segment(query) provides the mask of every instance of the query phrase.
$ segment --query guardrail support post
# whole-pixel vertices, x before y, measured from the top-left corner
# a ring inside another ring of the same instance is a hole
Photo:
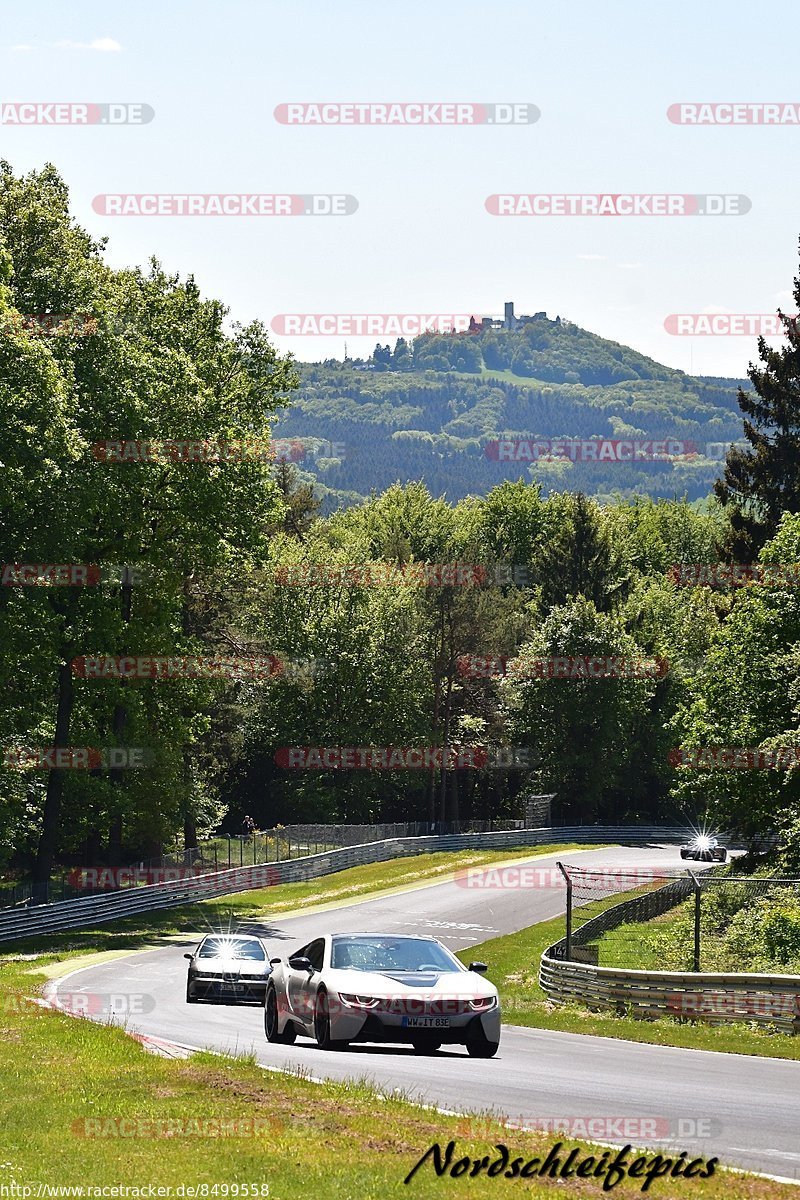
[[[565,956],[567,961],[571,961],[572,949],[572,882],[561,861],[556,863],[566,882],[567,898],[566,916],[565,947]]]
[[[701,885],[697,877],[691,870],[686,870],[693,882],[695,891],[694,895],[695,899],[694,910],[694,940],[693,963],[693,972],[700,973],[701,946]]]

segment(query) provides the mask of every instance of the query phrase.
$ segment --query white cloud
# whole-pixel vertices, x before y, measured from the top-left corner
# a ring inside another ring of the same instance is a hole
[[[597,254],[579,254],[576,256],[580,259],[587,261],[606,261],[606,256]]]
[[[619,268],[626,270],[637,270],[642,268],[643,263],[639,262],[632,262],[630,263],[622,263],[618,264]]]

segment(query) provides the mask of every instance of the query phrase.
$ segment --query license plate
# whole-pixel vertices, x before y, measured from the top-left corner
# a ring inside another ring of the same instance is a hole
[[[244,986],[236,983],[222,982],[220,986],[223,991],[237,992],[244,990]]]
[[[413,1028],[438,1029],[450,1028],[450,1018],[436,1017],[402,1017],[402,1027]]]

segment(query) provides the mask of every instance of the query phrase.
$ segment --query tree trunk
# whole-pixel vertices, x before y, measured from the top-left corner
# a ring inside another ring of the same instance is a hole
[[[62,769],[52,769],[48,775],[47,788],[43,816],[42,828],[33,873],[33,898],[35,903],[47,903],[50,878],[59,835],[64,773]],[[69,743],[71,717],[74,700],[74,693],[71,660],[66,660],[59,669],[55,745],[59,747],[66,747]]]
[[[122,865],[122,849],[123,827],[121,794],[124,780],[123,767],[112,767],[109,771],[109,779],[113,789],[112,795],[116,796],[116,813],[112,816],[108,842],[109,865],[113,867]],[[132,586],[130,569],[126,566],[123,571],[123,580],[121,590],[121,614],[125,626],[130,622],[132,606]],[[128,709],[119,701],[114,708],[112,724],[113,744],[119,747],[128,719]],[[120,686],[125,686],[128,680],[120,679]]]

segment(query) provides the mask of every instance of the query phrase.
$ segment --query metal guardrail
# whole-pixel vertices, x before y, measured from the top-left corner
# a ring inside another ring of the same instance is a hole
[[[28,907],[0,910],[0,943],[94,926],[150,912],[283,883],[311,880],[352,867],[406,856],[449,851],[557,844],[562,842],[636,844],[684,842],[686,830],[654,827],[582,826],[505,831],[383,840],[266,865],[233,868],[166,883],[143,885],[105,894]]]
[[[620,969],[567,961],[552,956],[557,944],[542,955],[539,976],[540,985],[551,1000],[562,1003],[574,1002],[593,1009],[612,1009],[621,1014],[645,1018],[676,1017],[720,1024],[730,1022],[756,1022],[777,1027],[787,1034],[800,1034],[800,977],[785,975],[661,972]]]

